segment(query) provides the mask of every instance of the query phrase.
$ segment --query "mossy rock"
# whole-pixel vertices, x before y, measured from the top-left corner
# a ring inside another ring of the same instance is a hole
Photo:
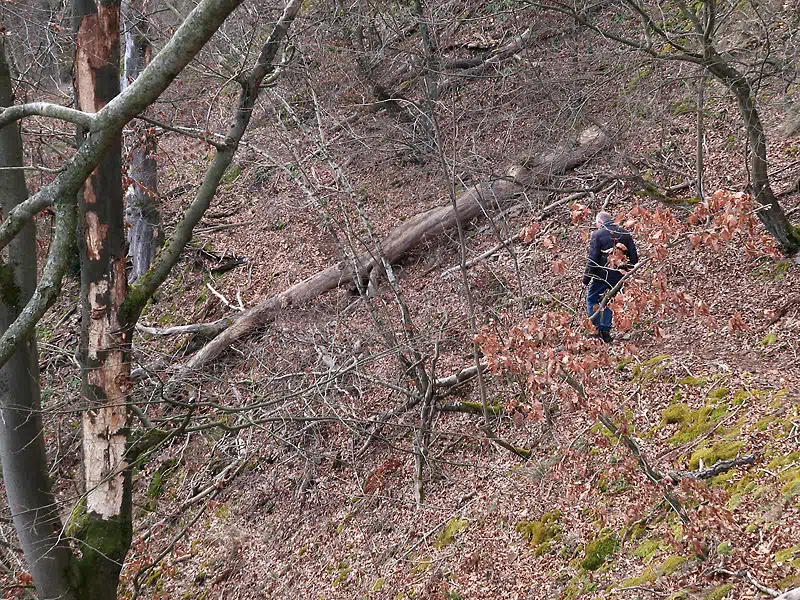
[[[662,424],[680,424],[684,423],[689,419],[693,412],[686,403],[678,403],[667,407],[662,412]]]
[[[785,498],[790,499],[800,495],[800,467],[796,467],[783,472],[779,474],[778,478],[782,483],[781,492]]]
[[[581,565],[584,569],[593,571],[601,567],[606,561],[611,556],[617,551],[619,544],[618,536],[614,533],[608,533],[587,544],[585,551],[585,558],[581,561]]]
[[[651,381],[663,371],[667,365],[667,361],[672,357],[668,355],[658,355],[644,361],[634,366],[632,370],[633,380],[639,383],[645,383]]]
[[[464,530],[468,525],[468,520],[452,517],[446,524],[443,530],[434,543],[435,549],[440,549],[453,543],[457,534]]]
[[[698,468],[701,460],[705,467],[710,467],[720,461],[735,458],[739,453],[742,447],[744,447],[744,442],[727,440],[723,440],[709,446],[702,446],[695,451],[691,456],[689,462],[689,468],[693,470]]]
[[[620,588],[643,586],[655,582],[659,577],[671,575],[681,567],[687,560],[684,556],[674,555],[669,557],[659,565],[655,566],[648,566],[641,575],[627,579],[617,585],[611,587],[622,587]]]
[[[551,546],[550,541],[556,539],[560,534],[562,530],[558,522],[561,516],[560,510],[545,513],[539,521],[520,521],[515,528],[529,543],[531,547],[536,549],[536,554],[541,555],[547,553]]]
[[[789,564],[793,569],[800,569],[800,544],[775,552],[774,561],[777,565]]]
[[[710,591],[704,596],[705,600],[720,600],[728,596],[728,595],[733,588],[733,584],[724,584],[714,588]]]
[[[683,385],[693,387],[698,387],[704,385],[708,382],[708,379],[703,377],[686,376],[680,379],[675,383],[678,385]]]
[[[668,439],[668,442],[677,444],[689,442],[693,441],[716,426],[720,419],[724,417],[728,412],[728,407],[725,403],[718,406],[704,406],[697,409],[686,412],[685,408],[680,405],[674,405],[680,407],[670,412],[671,406],[664,410],[673,419],[681,419],[675,422],[680,424],[679,430]]]
[[[633,555],[644,560],[648,560],[663,549],[663,541],[656,539],[649,539],[644,541],[633,551]]]

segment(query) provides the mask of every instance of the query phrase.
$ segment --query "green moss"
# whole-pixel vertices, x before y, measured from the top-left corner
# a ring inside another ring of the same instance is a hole
[[[696,410],[690,411],[686,414],[686,409],[682,407],[675,410],[669,415],[674,419],[682,419],[675,422],[680,424],[679,430],[668,439],[668,442],[678,444],[693,441],[702,435],[714,428],[719,420],[728,413],[728,409],[727,405],[723,404],[718,406],[704,406]],[[669,414],[670,407],[664,410]]]
[[[791,266],[790,261],[786,260],[781,260],[776,263],[773,270],[773,277],[774,281],[780,281],[784,279],[789,270]]]
[[[107,569],[109,561],[122,563],[130,546],[132,535],[132,522],[121,517],[113,517],[109,519],[101,519],[96,515],[86,513],[84,500],[73,509],[67,533],[78,541],[81,557],[73,562],[73,577],[80,591],[79,596],[89,598],[100,597],[99,587],[105,586],[104,582],[98,581],[96,574]]]
[[[680,403],[669,406],[662,411],[662,424],[680,424],[684,423],[689,419],[693,412],[686,403]]]
[[[641,575],[624,580],[624,581],[618,585],[622,588],[641,586],[655,582],[659,577],[670,575],[676,571],[685,563],[687,559],[678,555],[674,555],[669,557],[659,565],[647,567]]]
[[[662,550],[662,544],[661,540],[651,539],[642,542],[633,552],[634,556],[638,557],[645,560],[649,559],[658,552]]]
[[[632,373],[634,381],[641,383],[645,383],[652,380],[662,372],[666,366],[666,362],[671,358],[669,355],[659,355],[644,361],[633,367]]]
[[[464,530],[468,525],[468,521],[453,516],[446,524],[443,530],[434,543],[435,548],[440,549],[453,543],[457,534]]]
[[[800,568],[800,544],[775,552],[774,562],[778,565],[787,564],[796,569]]]
[[[348,579],[352,570],[349,564],[346,560],[342,560],[339,564],[337,568],[337,574],[332,583],[333,587],[337,587],[343,583],[345,583]]]
[[[676,382],[679,385],[684,385],[692,387],[696,387],[704,385],[708,382],[707,378],[700,378],[692,376],[686,376]]]
[[[715,464],[721,460],[725,460],[735,458],[745,443],[736,441],[722,440],[712,445],[699,447],[691,456],[689,462],[689,468],[693,470],[698,468],[701,460],[702,460],[704,467],[709,467]]]
[[[433,563],[430,558],[423,558],[416,562],[413,566],[411,570],[411,574],[415,575],[423,573],[427,571],[431,568]]]
[[[385,579],[383,578],[378,578],[375,582],[371,588],[372,593],[373,592],[377,592],[382,590],[385,584]]]
[[[777,582],[777,588],[780,590],[788,590],[793,589],[800,586],[800,575],[791,575],[782,579]]]
[[[763,347],[767,347],[773,344],[777,341],[777,335],[774,333],[769,333],[761,340],[759,344]]]
[[[775,471],[798,462],[800,462],[800,451],[795,451],[788,454],[779,456],[773,459],[768,463],[767,468],[772,471]]]
[[[157,499],[162,495],[166,478],[169,472],[176,466],[178,461],[175,459],[169,459],[161,463],[152,478],[148,486],[147,493],[147,499],[146,508],[151,511],[155,509]]]
[[[740,505],[744,498],[743,494],[735,494],[731,496],[726,504],[726,508],[731,511],[733,511]]]
[[[726,597],[733,588],[733,584],[724,584],[716,587],[705,595],[705,600],[720,600]]]
[[[726,397],[730,394],[730,388],[718,388],[708,393],[708,397],[714,399],[720,400]]]
[[[558,522],[562,513],[557,510],[552,512],[543,514],[542,518],[537,521],[521,521],[514,527],[529,543],[531,547],[536,549],[537,555],[545,554],[550,548],[549,542],[557,537],[561,532],[561,528]],[[541,548],[546,545],[546,548]]]
[[[586,596],[596,591],[598,586],[588,578],[585,573],[579,573],[570,580],[561,595],[561,600],[576,600]]]
[[[770,424],[774,423],[777,419],[772,416],[768,416],[762,418],[757,421],[755,425],[758,430],[762,432],[766,431],[768,429]]]
[[[658,577],[653,567],[647,567],[641,575],[629,578],[622,581],[617,587],[617,585],[611,586],[614,587],[626,588],[633,587],[639,587],[656,581],[657,577]]]
[[[681,567],[687,560],[685,557],[678,555],[672,555],[667,558],[659,567],[661,574],[666,575],[671,575]]]
[[[717,552],[719,555],[726,556],[732,554],[732,544],[728,541],[724,541],[717,546]]]
[[[467,401],[461,401],[459,404],[463,411],[475,414],[483,414],[483,406],[481,402]],[[487,413],[493,416],[499,416],[505,414],[505,411],[502,405],[498,404],[487,404]]]
[[[602,566],[608,558],[616,552],[618,547],[618,536],[614,533],[609,533],[587,544],[585,551],[585,557],[581,564],[584,569],[591,570],[595,570]]]
[[[233,164],[227,169],[220,180],[220,185],[229,185],[233,183],[240,177],[242,173],[242,169],[240,165]]]

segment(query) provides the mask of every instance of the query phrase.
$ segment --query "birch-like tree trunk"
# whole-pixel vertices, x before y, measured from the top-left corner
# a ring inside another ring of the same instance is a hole
[[[0,370],[0,450],[3,478],[11,516],[40,598],[72,598],[69,579],[70,551],[63,536],[58,509],[51,490],[42,429],[38,359],[35,334],[29,334],[19,344],[15,352]],[[30,221],[8,246],[7,262],[0,265],[0,331],[5,332],[30,299],[36,286],[37,273],[35,227]],[[27,189],[23,170],[8,170],[0,173],[0,208],[5,215],[27,198]],[[13,123],[0,130],[0,167],[21,167],[23,163],[22,143],[17,123]],[[0,32],[0,106],[11,106],[13,102],[12,84],[5,51],[5,35]]]
[[[142,123],[134,127],[129,176],[131,183],[125,194],[126,218],[128,225],[128,254],[132,261],[132,269],[129,275],[129,283],[137,281],[149,268],[163,242],[163,235],[158,204],[158,171],[155,157],[157,142],[155,135]],[[150,25],[148,16],[151,4],[149,0],[132,0],[122,4],[125,17],[125,39],[124,69],[121,84],[123,90],[138,77],[150,61],[152,48],[149,37]]]

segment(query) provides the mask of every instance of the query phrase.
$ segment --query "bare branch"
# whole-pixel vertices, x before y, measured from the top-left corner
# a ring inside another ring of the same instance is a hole
[[[0,129],[14,122],[30,116],[38,116],[66,121],[88,130],[92,127],[95,121],[95,115],[74,109],[55,104],[40,102],[5,107],[0,115]]]

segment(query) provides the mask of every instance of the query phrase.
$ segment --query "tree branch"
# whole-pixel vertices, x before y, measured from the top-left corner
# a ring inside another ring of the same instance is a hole
[[[0,338],[0,367],[4,365],[14,353],[18,344],[28,338],[36,324],[46,311],[55,301],[60,293],[62,280],[71,258],[70,248],[73,244],[76,231],[76,206],[73,198],[64,198],[56,206],[56,216],[55,231],[51,248],[40,280],[33,295],[19,315]]]
[[[85,129],[90,130],[95,121],[95,115],[78,110],[55,104],[42,102],[22,104],[4,108],[0,114],[0,129],[18,120],[31,116],[38,116],[60,120],[75,124]]]
[[[136,322],[147,301],[166,279],[179,258],[184,248],[191,238],[194,228],[201,219],[214,197],[222,177],[231,163],[249,123],[264,78],[276,68],[272,63],[288,30],[301,6],[301,0],[289,0],[281,17],[275,25],[267,41],[263,46],[256,65],[243,83],[238,106],[222,149],[218,148],[194,200],[187,209],[182,219],[148,271],[130,287],[128,299],[123,306],[125,323],[130,326]],[[137,85],[146,74],[146,70],[127,90]],[[155,60],[148,69],[155,65]]]

